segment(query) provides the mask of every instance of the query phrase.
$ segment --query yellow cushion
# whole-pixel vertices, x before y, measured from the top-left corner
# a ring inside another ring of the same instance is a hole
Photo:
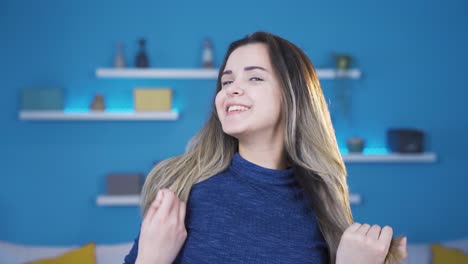
[[[28,263],[31,264],[95,264],[95,243],[90,243],[83,246],[65,253],[62,255],[54,258],[44,259]]]
[[[463,252],[463,251],[455,249],[447,248],[440,245],[434,244],[431,245],[432,259],[432,264],[468,264],[468,255]]]

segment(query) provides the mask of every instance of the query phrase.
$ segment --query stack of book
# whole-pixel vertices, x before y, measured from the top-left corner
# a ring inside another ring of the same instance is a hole
[[[172,90],[168,88],[134,88],[134,107],[135,111],[139,112],[148,111],[170,111],[172,108]]]

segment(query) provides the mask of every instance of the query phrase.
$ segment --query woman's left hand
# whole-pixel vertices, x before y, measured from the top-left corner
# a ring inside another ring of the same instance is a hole
[[[384,263],[386,257],[389,249],[393,234],[393,229],[389,226],[381,227],[377,225],[370,226],[369,224],[354,223],[346,229],[341,238],[337,251],[336,264],[380,264]]]

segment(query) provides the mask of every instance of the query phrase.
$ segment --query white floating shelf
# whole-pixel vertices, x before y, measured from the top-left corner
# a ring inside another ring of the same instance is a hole
[[[361,71],[357,69],[342,70],[330,69],[316,69],[316,72],[320,80],[321,79],[334,79],[338,78],[353,79],[357,79],[361,78]]]
[[[354,193],[350,193],[349,198],[351,206],[352,205],[356,205],[361,204],[362,200],[361,195],[359,194]]]
[[[399,154],[393,153],[391,154],[348,154],[342,155],[344,161],[348,163],[366,163],[370,162],[377,163],[383,162],[386,163],[414,163],[418,162],[425,163],[429,163],[436,162],[437,158],[435,153],[408,154]]]
[[[107,78],[148,78],[150,79],[157,78],[164,79],[162,78],[179,79],[216,79],[218,74],[218,69],[176,69],[150,68],[146,69],[128,68],[101,68],[96,71],[96,77]]]
[[[59,121],[72,120],[134,120],[136,121],[141,120],[177,120],[179,115],[178,112],[173,111],[143,112],[74,112],[52,111],[21,111],[19,114],[19,118],[22,120],[55,120]]]
[[[99,206],[139,206],[140,204],[140,199],[139,195],[99,195],[96,200],[96,204]],[[351,193],[349,198],[350,200],[350,204],[356,205],[361,203],[362,199],[360,194]]]
[[[101,195],[97,197],[96,201],[97,205],[102,206],[139,206],[140,202],[140,198],[139,195]]]
[[[133,68],[100,68],[96,70],[96,76],[100,78],[136,78],[159,79],[217,79],[219,69],[192,69],[148,68],[143,69]],[[361,71],[357,69],[344,70],[328,69],[316,69],[319,79],[329,79],[342,78],[359,79],[361,76]]]

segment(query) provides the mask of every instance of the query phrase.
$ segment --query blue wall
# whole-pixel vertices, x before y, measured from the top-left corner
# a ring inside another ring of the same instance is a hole
[[[338,117],[334,120],[340,145],[351,134],[365,137],[369,147],[385,147],[385,129],[396,126],[421,128],[427,132],[427,150],[437,152],[439,162],[426,164],[348,164],[351,191],[363,194],[364,204],[352,207],[356,220],[393,226],[397,233],[408,234],[410,242],[436,241],[468,237],[467,183],[468,171],[465,152],[468,148],[466,108],[466,69],[468,40],[465,26],[468,22],[466,1],[407,1],[399,0],[383,3],[370,0],[352,1],[254,1],[241,0],[232,2],[206,1],[20,1],[0,1],[0,90],[0,163],[0,239],[31,244],[74,244],[92,241],[103,243],[129,241],[138,233],[140,218],[138,208],[109,208],[96,206],[95,197],[105,191],[105,175],[111,172],[148,172],[154,161],[181,153],[190,137],[201,127],[209,112],[215,84],[213,80],[126,80],[96,79],[94,72],[96,67],[111,67],[117,41],[124,41],[127,60],[130,64],[137,49],[136,40],[141,37],[147,38],[151,65],[155,67],[199,67],[201,42],[206,35],[213,39],[218,66],[228,44],[233,40],[258,29],[270,31],[291,40],[305,50],[317,67],[333,66],[331,52],[350,52],[356,59],[354,66],[361,68],[365,74],[362,79],[351,83],[353,94],[352,124]],[[180,120],[173,122],[27,122],[18,120],[18,99],[21,88],[56,87],[65,88],[67,108],[86,108],[94,93],[101,92],[106,95],[110,108],[131,107],[131,89],[137,86],[171,86],[175,91],[175,103],[181,114]],[[334,82],[323,81],[326,96],[331,96]]]

